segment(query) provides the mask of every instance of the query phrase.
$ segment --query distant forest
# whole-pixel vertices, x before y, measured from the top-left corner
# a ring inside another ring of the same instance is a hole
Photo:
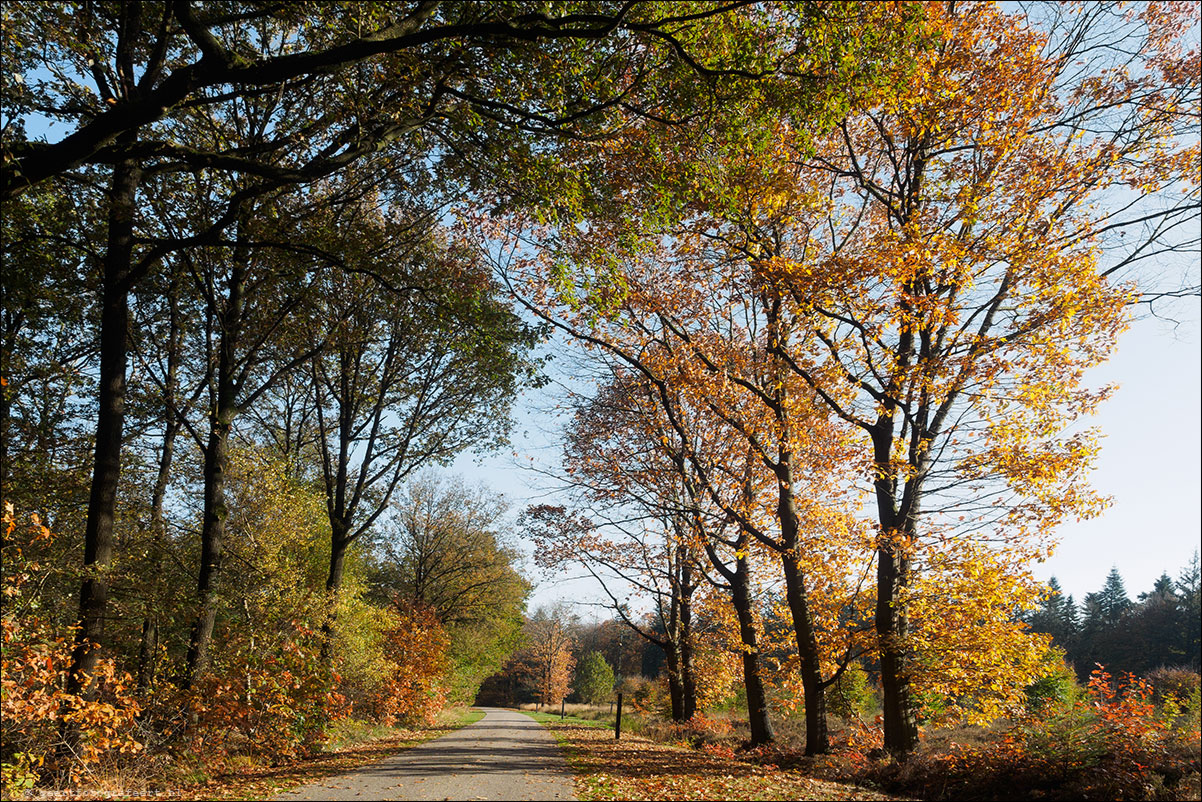
[[[1064,650],[1066,659],[1084,680],[1099,663],[1113,674],[1128,672],[1141,675],[1161,667],[1189,667],[1197,671],[1202,664],[1199,557],[1196,551],[1193,558],[1180,572],[1176,581],[1166,572],[1159,577],[1150,591],[1140,593],[1134,602],[1129,596],[1117,567],[1112,568],[1100,590],[1090,593],[1078,604],[1071,595],[1065,596],[1056,577],[1050,580],[1051,591],[1040,609],[1030,614],[1027,620],[1034,631],[1051,634],[1054,645]]]

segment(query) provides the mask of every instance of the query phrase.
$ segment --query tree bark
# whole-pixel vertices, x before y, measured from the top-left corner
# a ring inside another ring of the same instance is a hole
[[[669,640],[664,647],[668,669],[668,680],[671,705],[671,717],[674,722],[682,722],[688,719],[684,714],[683,685],[681,676],[680,657],[679,649]]]
[[[908,655],[902,642],[908,631],[908,619],[906,607],[899,599],[899,591],[905,586],[910,570],[910,560],[891,548],[880,548],[878,552],[877,602],[875,614],[880,656],[885,750],[898,757],[905,757],[917,747],[918,732],[908,672]]]
[[[799,520],[790,482],[781,482],[778,516],[782,527],[782,544],[785,548],[780,555],[785,577],[786,597],[793,623],[798,649],[805,707],[806,735],[805,755],[823,754],[829,751],[830,745],[824,686],[822,682],[817,639],[812,616],[809,610],[804,573],[800,567],[797,554]]]
[[[173,461],[174,445],[180,426],[176,409],[181,340],[181,331],[178,303],[178,282],[173,280],[168,292],[170,311],[168,338],[167,373],[164,383],[164,432],[158,470],[152,494],[149,527],[151,533],[152,575],[146,579],[150,590],[144,619],[138,660],[137,689],[139,695],[145,695],[155,684],[155,656],[158,648],[159,636],[158,620],[155,607],[159,602],[159,592],[162,588],[161,573],[163,550],[167,547],[163,507]]]
[[[237,403],[238,388],[235,379],[239,343],[243,325],[245,284],[248,265],[248,254],[235,252],[232,260],[226,308],[219,318],[221,332],[218,357],[215,408],[211,414],[209,439],[205,451],[204,478],[204,511],[201,536],[201,559],[197,587],[198,613],[193,625],[183,684],[184,689],[194,687],[207,668],[211,641],[217,613],[217,588],[224,551],[227,510],[225,486],[230,431],[239,411]]]
[[[338,597],[343,578],[346,553],[350,543],[345,522],[331,515],[331,553],[326,585],[326,609],[322,627],[321,659],[328,666],[332,664],[333,654],[333,641],[336,625]]]
[[[904,641],[908,631],[908,612],[900,594],[908,582],[911,569],[910,560],[896,539],[913,536],[913,517],[899,513],[896,497],[896,480],[888,470],[891,460],[892,432],[892,414],[882,416],[873,435],[874,453],[878,474],[875,486],[881,535],[877,551],[877,598],[875,612],[875,623],[881,667],[882,707],[885,749],[896,757],[905,757],[916,748],[918,740],[917,723],[908,674],[908,656]]]
[[[686,592],[682,592],[680,600],[680,642],[679,647],[682,694],[682,717],[687,721],[697,713],[697,695],[692,624],[691,595],[694,588],[690,563],[686,563],[682,573],[682,586]]]
[[[100,655],[109,590],[106,572],[112,558],[115,504],[120,473],[125,405],[129,315],[128,298],[134,242],[133,233],[137,191],[142,177],[142,170],[134,161],[122,161],[115,166],[109,195],[108,238],[102,266],[102,296],[100,330],[100,371],[94,464],[85,532],[84,579],[80,590],[79,621],[67,682],[67,692],[94,699],[96,689],[90,680]]]
[[[742,662],[752,747],[773,742],[775,738],[762,676],[761,656],[758,646],[758,634],[755,627],[750,590],[749,565],[746,556],[737,560],[735,573],[731,582],[732,599],[737,615],[742,646]],[[747,535],[742,535],[739,550],[747,549]]]

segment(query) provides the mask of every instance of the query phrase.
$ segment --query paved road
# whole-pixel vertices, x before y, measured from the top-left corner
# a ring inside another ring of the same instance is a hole
[[[521,713],[485,707],[486,716],[480,721],[351,773],[307,785],[276,797],[280,801],[322,800],[575,800],[572,775],[554,738],[540,725]]]

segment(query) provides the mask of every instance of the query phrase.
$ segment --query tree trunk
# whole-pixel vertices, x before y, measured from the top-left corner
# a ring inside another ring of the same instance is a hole
[[[173,280],[169,291],[170,313],[167,372],[164,385],[164,432],[158,472],[152,494],[149,527],[152,539],[151,552],[152,556],[151,575],[147,580],[149,599],[146,604],[138,661],[137,688],[139,695],[145,695],[155,683],[155,656],[158,648],[159,634],[156,606],[160,601],[163,550],[167,547],[163,509],[165,494],[169,483],[174,451],[174,443],[180,427],[176,407],[181,334],[178,305],[178,283]]]
[[[664,650],[668,667],[668,680],[671,705],[671,717],[674,722],[684,722],[687,718],[684,713],[683,685],[681,673],[679,649],[670,640],[664,644]]]
[[[780,554],[785,577],[786,597],[793,623],[798,650],[805,708],[806,730],[806,755],[825,754],[830,747],[824,687],[821,678],[818,644],[813,620],[809,610],[804,573],[799,566],[797,553],[799,521],[790,481],[782,481],[780,485],[780,498],[778,514],[782,529],[782,544],[785,548]]]
[[[348,538],[345,523],[335,518],[331,518],[331,548],[329,568],[326,585],[326,609],[322,627],[321,659],[328,667],[332,664],[333,654],[333,641],[335,634],[338,598],[343,578],[346,552],[350,542]]]
[[[892,444],[892,414],[885,414],[879,419],[873,437],[877,477],[875,491],[881,533],[877,551],[878,568],[875,619],[881,670],[884,748],[897,758],[905,757],[916,748],[918,740],[917,722],[909,681],[905,637],[908,631],[907,609],[899,595],[910,579],[910,558],[902,551],[897,539],[913,536],[912,518],[898,511],[896,479],[890,469]]]
[[[84,580],[80,590],[79,621],[67,683],[67,692],[94,699],[96,688],[90,681],[99,657],[109,590],[106,571],[112,560],[114,514],[121,463],[126,385],[129,282],[133,252],[133,233],[136,197],[142,171],[133,160],[117,163],[113,173],[108,212],[108,240],[102,267],[102,299],[100,329],[100,368],[94,466],[85,531]]]
[[[204,513],[202,529],[201,560],[197,586],[198,613],[193,625],[186,665],[184,688],[194,687],[207,668],[211,641],[217,613],[217,598],[216,589],[224,553],[225,526],[228,513],[225,496],[225,472],[228,460],[228,442],[233,416],[231,410],[220,405],[211,426],[208,444],[205,450],[204,481]]]
[[[773,742],[775,737],[772,725],[762,676],[761,659],[758,647],[758,635],[755,628],[750,591],[749,569],[746,557],[738,558],[732,584],[732,598],[738,619],[741,642],[743,646],[742,661],[752,747]],[[741,539],[740,549],[745,549],[747,545],[745,534]]]
[[[877,604],[875,614],[880,656],[884,731],[884,748],[897,757],[905,757],[917,747],[918,731],[908,673],[907,656],[903,641],[908,630],[907,609],[898,601],[899,592],[904,586],[910,571],[909,559],[899,554],[892,548],[880,548],[878,552]]]
[[[683,715],[684,721],[693,718],[697,711],[697,695],[691,609],[691,594],[693,590],[691,568],[683,573],[683,589],[680,602],[680,644],[679,644]]]
[[[201,560],[197,586],[198,613],[193,626],[183,688],[194,687],[207,668],[211,641],[217,613],[217,587],[224,550],[225,530],[228,513],[225,494],[225,474],[228,461],[229,436],[238,411],[235,377],[239,341],[243,324],[247,255],[236,251],[232,259],[226,307],[219,321],[220,336],[217,372],[216,407],[211,415],[209,440],[205,452],[204,479],[204,512],[201,536],[202,541]]]
[[[142,634],[139,648],[137,682],[137,692],[139,696],[145,696],[153,686],[155,681],[155,658],[158,648],[159,636],[157,619],[149,614],[143,621]]]

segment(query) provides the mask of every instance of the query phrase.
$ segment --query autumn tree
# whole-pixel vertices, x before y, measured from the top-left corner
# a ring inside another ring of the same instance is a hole
[[[645,515],[660,513],[670,525],[654,542],[691,558],[688,576],[693,578],[687,598],[690,627],[692,590],[703,578],[723,588],[734,608],[753,743],[766,743],[772,739],[752,578],[752,541],[767,534],[755,522],[772,519],[764,498],[773,495],[772,482],[757,470],[746,439],[725,429],[721,416],[704,417],[700,411],[713,401],[690,398],[682,383],[669,386],[654,347],[645,345],[642,357],[626,361],[637,370],[611,368],[612,378],[595,400],[578,412],[565,449],[565,465],[589,490],[593,508],[606,500],[617,509],[642,508]],[[628,565],[627,572],[616,574],[645,592],[656,565],[673,566],[627,528],[623,538],[609,541],[588,522],[576,524],[577,538],[546,539],[540,553],[559,554],[585,564]],[[689,663],[683,672],[671,649],[676,616],[664,616],[668,634],[669,680],[676,714],[677,672],[691,686],[684,702],[694,706],[697,683]],[[607,339],[605,346],[628,358],[625,339]],[[653,598],[672,601],[677,586],[668,582],[669,594],[660,590]],[[691,659],[696,646],[690,636],[684,656]],[[639,323],[627,324],[622,331],[639,330]]]
[[[1068,424],[1105,397],[1081,386],[1081,370],[1105,358],[1134,295],[1114,278],[1141,259],[1197,205],[1197,181],[1183,168],[1197,157],[1197,145],[1179,137],[1197,105],[1196,55],[1173,50],[1186,21],[1156,7],[1123,21],[1096,9],[1056,19],[1052,29],[981,6],[951,11],[930,9],[928,21],[946,32],[918,76],[923,90],[849,116],[811,159],[802,147],[779,152],[775,164],[790,166],[765,185],[755,184],[744,213],[733,217],[722,241],[727,253],[738,253],[795,313],[803,338],[784,364],[814,390],[831,415],[863,431],[877,509],[877,628],[884,697],[886,747],[904,755],[916,740],[910,685],[921,669],[912,662],[928,627],[921,576],[959,548],[966,577],[986,552],[971,557],[977,536],[1009,544],[1001,563],[1018,564],[1047,550],[1040,538],[1065,516],[1093,514],[1099,506],[1082,481],[1094,447],[1087,435],[1066,433]],[[1091,204],[1126,186],[1163,199],[1145,238],[1102,261],[1114,232],[1147,223],[1126,203],[1103,210]],[[1085,51],[1084,39],[1122,21],[1130,49]],[[1032,582],[1014,571],[1014,580],[994,609],[1030,596]],[[1069,65],[1086,56],[1087,70]]]
[[[535,542],[537,563],[548,570],[579,564],[599,583],[615,615],[639,637],[663,650],[666,661],[673,720],[686,721],[696,712],[696,686],[692,668],[695,639],[692,629],[692,596],[703,579],[697,565],[703,554],[689,531],[693,519],[681,497],[681,484],[666,456],[649,442],[636,424],[637,402],[625,397],[624,388],[610,384],[593,398],[579,400],[564,445],[564,464],[574,492],[588,511],[587,515],[558,506],[536,505],[527,510],[521,523]],[[628,603],[632,594],[651,604],[650,612]]]
[[[502,520],[507,508],[502,497],[459,480],[428,473],[413,477],[393,500],[389,511],[380,522],[369,575],[376,594],[384,602],[414,605],[430,610],[451,638],[448,656],[454,669],[450,694],[461,702],[470,703],[484,679],[497,672],[518,646],[522,625],[522,615],[530,584],[517,569],[518,554],[511,546]]]
[[[575,659],[572,651],[573,639],[570,628],[572,616],[562,603],[548,608],[539,608],[528,619],[523,629],[525,643],[516,658],[524,665],[532,681],[536,698],[540,705],[557,705],[570,693]]]
[[[1100,503],[1082,482],[1095,447],[1089,433],[1069,433],[1069,423],[1105,398],[1081,384],[1081,371],[1106,357],[1136,294],[1117,279],[1131,276],[1149,255],[1183,247],[1189,236],[1173,233],[1198,208],[1197,143],[1188,136],[1197,107],[1197,55],[1178,46],[1192,18],[1156,5],[1126,16],[1105,6],[1028,19],[985,6],[926,7],[924,24],[938,35],[913,72],[898,73],[895,93],[863,98],[827,137],[814,139],[785,119],[775,146],[737,161],[710,160],[714,185],[738,188],[698,203],[698,219],[682,227],[667,246],[684,267],[741,261],[749,284],[763,294],[777,370],[802,383],[822,414],[850,428],[851,462],[870,479],[876,523],[876,631],[882,674],[886,748],[899,755],[911,751],[917,739],[911,684],[922,670],[916,654],[941,625],[931,612],[955,601],[949,585],[921,579],[955,563],[970,577],[978,557],[1012,567],[978,592],[995,615],[1015,603],[1033,604],[1035,583],[1016,566],[1048,552],[1044,537],[1066,516],[1094,514]],[[997,657],[1028,651],[1019,628],[994,645]],[[661,273],[672,260],[647,258]],[[715,375],[731,375],[721,362]]]

